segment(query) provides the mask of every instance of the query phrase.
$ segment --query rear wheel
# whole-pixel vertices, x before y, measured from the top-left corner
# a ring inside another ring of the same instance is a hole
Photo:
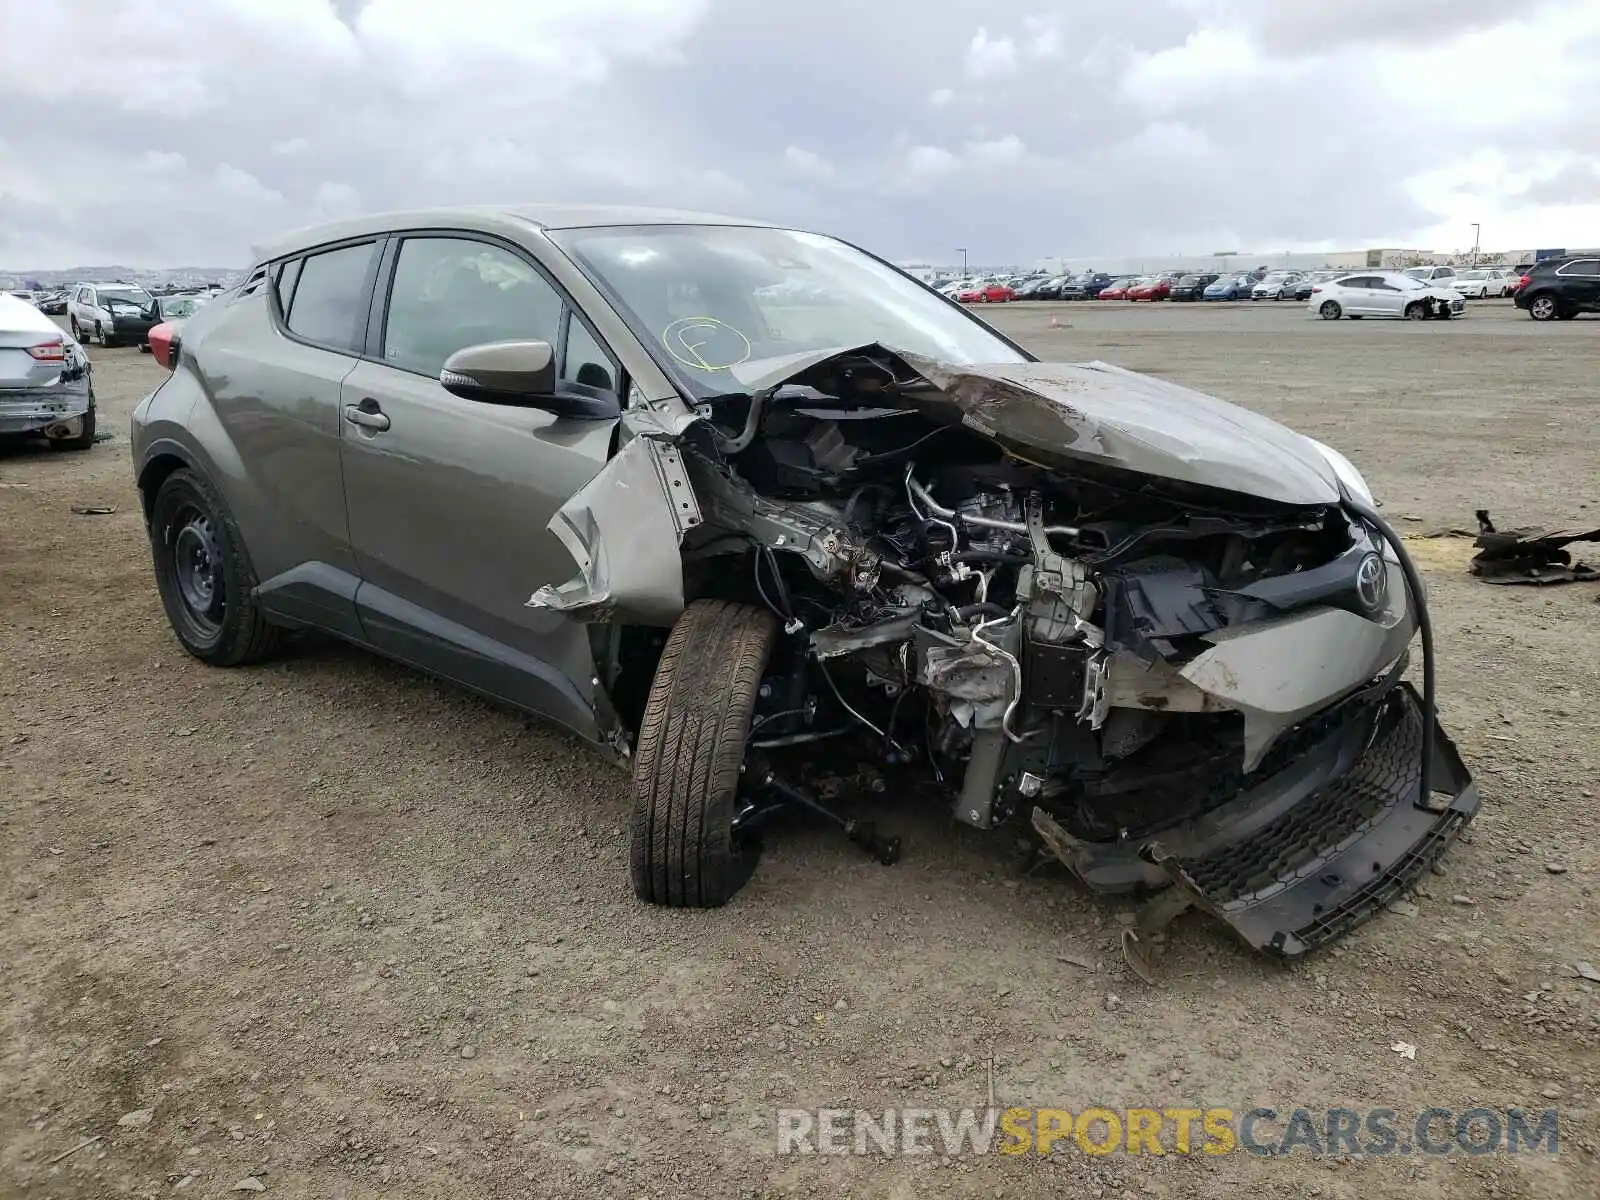
[[[777,638],[778,622],[768,610],[742,604],[701,599],[686,607],[665,644],[648,698],[635,753],[630,867],[634,891],[644,901],[674,907],[718,907],[732,897],[749,878],[760,855],[759,843],[733,829],[745,748],[763,673]]]
[[[1538,321],[1548,321],[1556,318],[1559,314],[1559,308],[1555,296],[1546,293],[1532,297],[1529,302],[1528,309],[1531,318]]]
[[[1343,313],[1341,307],[1335,300],[1328,300],[1323,302],[1318,311],[1322,319],[1330,321],[1339,319]]]
[[[83,340],[83,334],[75,316],[69,317],[69,330],[74,340],[81,343]]]
[[[51,448],[58,451],[86,451],[94,445],[96,434],[96,408],[92,387],[89,394],[89,406],[87,412],[81,417],[81,426],[79,435],[74,437],[48,440]]]
[[[242,665],[268,657],[277,647],[283,631],[267,623],[252,595],[256,581],[238,530],[220,495],[204,476],[186,469],[174,472],[161,485],[151,509],[150,532],[158,590],[171,625],[181,644],[192,656],[216,666]]]

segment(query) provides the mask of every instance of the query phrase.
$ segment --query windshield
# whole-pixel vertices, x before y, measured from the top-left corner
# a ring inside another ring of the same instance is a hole
[[[1201,283],[1201,277],[1197,275],[1184,275],[1178,281],[1178,285],[1191,287]]]
[[[160,309],[163,316],[169,319],[177,319],[186,318],[192,315],[198,306],[197,300],[192,297],[182,297],[165,299],[160,302]]]
[[[1428,267],[1417,267],[1406,270],[1404,274],[1409,277],[1415,279],[1422,279],[1430,276],[1433,269]]]
[[[1280,283],[1286,281],[1289,277],[1286,273],[1274,272],[1266,276],[1262,281],[1264,283]]]
[[[551,232],[551,237],[616,301],[637,334],[654,351],[664,353],[697,394],[708,396],[735,390],[728,372],[744,362],[872,342],[958,364],[1026,361],[1022,354],[983,325],[886,265],[830,237],[782,229],[687,225],[588,228]]]
[[[1460,274],[1460,278],[1467,280],[1475,280],[1488,278],[1490,272],[1483,270],[1469,270]]]
[[[117,307],[141,310],[149,307],[153,302],[153,297],[141,290],[131,289],[110,290],[103,288],[97,290],[97,296],[101,305],[109,309]]]
[[[1427,285],[1416,277],[1409,274],[1393,277],[1392,282],[1402,290],[1418,290],[1425,289]]]

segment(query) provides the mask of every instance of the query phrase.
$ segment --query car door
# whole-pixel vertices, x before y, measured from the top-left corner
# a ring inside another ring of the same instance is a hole
[[[1370,278],[1357,276],[1340,279],[1333,284],[1334,296],[1346,315],[1367,315],[1370,311],[1371,300],[1368,286]]]
[[[1368,298],[1366,311],[1372,316],[1397,316],[1401,315],[1406,296],[1410,294],[1391,281],[1380,276],[1369,278],[1367,293]]]
[[[527,251],[462,231],[397,236],[389,246],[364,358],[343,382],[341,457],[351,542],[361,576],[356,606],[369,641],[383,651],[593,735],[592,656],[586,628],[557,613],[526,607],[538,587],[565,582],[578,570],[571,555],[547,526],[558,508],[598,473],[610,457],[617,422],[559,417],[537,409],[464,400],[444,390],[438,375],[447,357],[464,346],[508,340],[539,340],[552,344],[562,388],[594,395],[625,395],[618,363]]]
[[[1600,310],[1600,259],[1578,259],[1566,264],[1557,270],[1556,274],[1561,280],[1559,290],[1564,300],[1579,308],[1590,311]]]

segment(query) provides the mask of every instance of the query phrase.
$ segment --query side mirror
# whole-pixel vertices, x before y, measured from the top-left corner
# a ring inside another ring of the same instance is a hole
[[[620,404],[615,396],[600,398],[584,394],[558,392],[554,352],[548,342],[530,340],[488,343],[465,347],[449,356],[439,374],[440,384],[451,394],[477,402],[539,409],[568,418],[595,420],[611,419],[620,415]]]

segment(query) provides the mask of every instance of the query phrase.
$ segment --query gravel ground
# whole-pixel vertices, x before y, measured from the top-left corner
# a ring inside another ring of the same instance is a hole
[[[1202,918],[1174,925],[1154,988],[1132,978],[1114,950],[1126,907],[1090,897],[1056,871],[1019,876],[1012,843],[891,802],[882,823],[906,837],[905,861],[889,870],[803,823],[779,831],[751,885],[720,912],[668,912],[637,905],[627,885],[626,791],[613,769],[558,732],[337,644],[306,640],[266,667],[222,673],[189,661],[169,634],[157,600],[126,451],[127,413],[160,376],[149,357],[93,348],[108,442],[81,456],[18,449],[0,454],[0,964],[0,1195],[67,1197],[225,1195],[246,1178],[288,1197],[1048,1196],[1132,1197],[1594,1197],[1600,1190],[1598,995],[1572,964],[1599,963],[1600,615],[1594,586],[1499,590],[1467,578],[1465,541],[1418,541],[1438,623],[1441,709],[1484,790],[1484,814],[1413,901],[1302,968],[1285,971],[1251,957]],[[1109,359],[1242,401],[1346,450],[1405,530],[1466,524],[1483,504],[1506,523],[1600,521],[1599,320],[1536,326],[1500,302],[1451,323],[1317,323],[1298,305],[1008,305],[985,314],[1045,356]],[[1560,1107],[1560,1154],[1263,1159],[1249,1156],[774,1157],[778,1107],[955,1107],[987,1103],[990,1066],[1000,1105],[1255,1107]],[[110,516],[73,515],[84,504],[116,504]]]

